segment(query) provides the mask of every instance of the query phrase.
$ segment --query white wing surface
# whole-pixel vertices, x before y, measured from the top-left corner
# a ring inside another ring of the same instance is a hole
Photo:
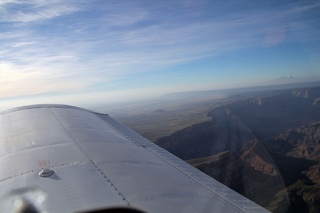
[[[107,115],[75,107],[63,105],[34,105],[14,109],[0,113],[0,193],[2,210],[10,207],[19,196],[27,200],[39,209],[46,209],[48,213],[57,212],[72,212],[119,206],[127,206],[137,208],[147,212],[266,212],[268,211],[217,181],[208,176],[114,120]],[[42,173],[38,174],[43,168],[47,169]]]

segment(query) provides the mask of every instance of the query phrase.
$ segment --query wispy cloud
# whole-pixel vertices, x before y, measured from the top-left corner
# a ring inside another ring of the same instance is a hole
[[[21,1],[17,0],[4,0],[0,1],[0,6],[3,6],[7,4],[17,4]]]
[[[1,22],[18,22],[16,23],[25,22],[33,22],[55,18],[61,16],[72,13],[78,10],[76,6],[63,3],[62,1],[56,1],[54,2],[38,0],[23,1],[13,0],[6,0],[0,3],[0,9],[1,13],[0,18]]]
[[[134,1],[96,1],[78,4],[72,1],[54,1],[54,3],[42,0],[23,1],[13,0],[7,0],[0,3],[0,39],[1,48],[0,53],[0,98],[65,91],[83,91],[96,85],[107,84],[136,73],[151,72],[157,69],[249,48],[260,47],[268,48],[286,42],[286,33],[290,30],[297,33],[302,31],[309,36],[301,36],[309,40],[318,39],[313,29],[318,21],[313,18],[307,19],[298,19],[297,15],[303,15],[319,7],[319,3],[311,3],[303,5],[293,4],[285,7],[245,9],[236,10],[237,5],[229,4],[223,7],[219,4],[210,7],[211,1],[164,1],[151,3],[147,1],[138,2]],[[307,25],[310,30],[305,31]]]

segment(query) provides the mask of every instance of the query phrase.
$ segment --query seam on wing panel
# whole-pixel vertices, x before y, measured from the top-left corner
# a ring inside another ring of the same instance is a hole
[[[55,143],[44,145],[35,146],[27,148],[22,150],[18,150],[15,152],[14,153],[12,152],[5,155],[0,156],[0,159],[5,157],[14,155],[18,153],[21,153],[31,151],[38,149],[47,148],[47,147],[56,146],[68,144],[70,144],[69,142],[67,143]]]
[[[149,165],[161,167],[165,166],[162,164],[153,163],[149,162],[145,163],[137,162],[121,161],[116,161],[118,162],[114,161],[109,161],[107,162],[102,162],[98,163],[99,165],[110,164],[121,164],[136,165],[142,166]]]
[[[6,181],[6,180],[21,176],[22,176],[26,174],[37,172],[39,172],[41,169],[40,170],[38,166],[37,168],[33,169],[17,174],[15,174],[9,177],[4,178],[0,180],[0,183]],[[49,166],[48,168],[54,168],[67,166],[77,164],[81,164],[86,162],[88,161],[79,161],[75,162],[70,162],[63,164],[58,164]]]
[[[1,138],[3,139],[7,139],[21,135],[32,133],[37,132],[33,130],[31,131],[26,131],[11,135],[4,137]]]
[[[22,118],[17,119],[13,119],[9,121],[13,123],[14,123],[22,121],[30,120],[31,119],[37,119],[46,117],[44,116],[30,116],[32,117],[28,117],[21,119]],[[5,114],[2,115],[1,113],[0,116],[5,116]]]
[[[107,181],[110,185],[112,187],[117,191],[119,196],[121,197],[124,202],[126,202],[129,207],[130,205],[130,203],[129,202],[113,183],[111,182],[107,176],[98,166],[90,157],[81,146],[78,142],[67,129],[61,122],[59,119],[51,109],[49,108],[50,111],[69,136],[75,143],[78,147],[90,161],[94,167],[98,170],[105,180],[106,178],[107,180]]]
[[[186,173],[180,169],[179,169],[175,166],[171,164],[173,162],[169,162],[161,157],[156,153],[152,150],[147,148],[145,149],[147,150],[163,162],[172,168],[190,179],[195,183],[199,185],[202,188],[206,190],[211,194],[220,202],[234,211],[239,212],[245,212],[243,209],[237,206],[230,201],[228,199],[221,196],[215,192],[203,183],[200,183],[197,179]],[[95,113],[98,117],[106,123],[112,126],[116,129],[133,143],[141,146],[143,147],[145,146],[141,145],[132,139],[133,137],[145,140],[149,143],[147,147],[153,148],[151,147],[153,146],[157,146],[154,144],[150,145],[151,142],[134,132],[134,131],[111,118],[107,115],[108,121],[107,121],[99,116],[99,115]],[[128,136],[132,134],[132,137]],[[144,143],[142,144],[146,144],[148,143]]]
[[[215,197],[213,195],[209,196],[199,195],[168,195],[166,196],[152,196],[140,199],[139,199],[132,201],[132,203],[139,202],[148,201],[157,200],[174,199],[183,199],[187,198],[194,199],[198,198],[201,199],[207,198],[211,198]]]

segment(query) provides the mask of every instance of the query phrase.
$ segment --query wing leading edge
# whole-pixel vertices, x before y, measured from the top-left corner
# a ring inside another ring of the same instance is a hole
[[[107,115],[80,108],[63,105],[33,105],[14,109],[0,113],[0,192],[2,208],[7,208],[8,198],[15,196],[21,189],[30,194],[40,191],[47,197],[39,206],[46,209],[50,212],[73,212],[117,206],[130,206],[149,212],[268,212],[268,211],[222,184],[201,172],[113,119]],[[44,167],[55,173],[43,178],[39,173]]]

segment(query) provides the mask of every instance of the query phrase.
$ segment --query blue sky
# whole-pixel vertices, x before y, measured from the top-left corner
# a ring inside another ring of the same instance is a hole
[[[2,109],[22,105],[38,103],[63,103],[81,105],[88,103],[112,102],[122,100],[135,100],[146,97],[152,97],[171,92],[241,87],[262,84],[281,77],[289,75],[304,79],[320,79],[320,1],[264,1],[170,0],[157,1],[153,0],[93,0],[89,1],[75,0],[57,0],[53,1],[39,0],[0,0],[0,104]]]

